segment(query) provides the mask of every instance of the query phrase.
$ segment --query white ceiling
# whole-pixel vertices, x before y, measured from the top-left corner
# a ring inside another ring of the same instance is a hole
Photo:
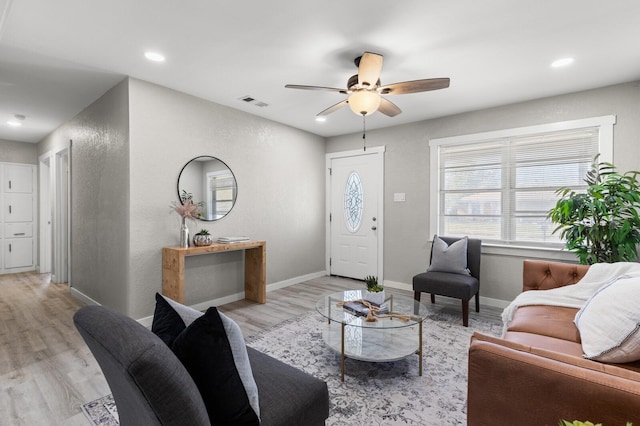
[[[388,97],[404,111],[392,118],[376,113],[367,118],[367,129],[386,127],[431,118],[640,79],[640,0],[453,0],[361,0],[312,2],[301,0],[187,0],[0,0],[0,139],[36,142],[91,103],[127,75],[178,90],[323,136],[339,135],[360,131],[363,121],[346,107],[330,115],[325,123],[316,123],[314,115],[344,98],[340,93],[284,89],[286,83],[344,88],[349,77],[357,72],[352,60],[366,50],[385,55],[381,79],[383,84],[416,79],[451,77],[451,87],[437,91]],[[151,63],[142,57],[145,50],[157,50],[167,56],[164,64]],[[575,63],[565,69],[551,69],[550,62],[565,56],[575,57]],[[5,123],[17,113],[27,116],[22,127],[14,129]],[[269,105],[261,107],[238,100],[247,95]]]

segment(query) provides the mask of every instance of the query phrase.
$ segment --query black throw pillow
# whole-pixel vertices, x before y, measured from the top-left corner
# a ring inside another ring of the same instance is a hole
[[[180,316],[175,310],[160,294],[155,293],[156,303],[151,331],[155,334],[170,347],[171,347],[175,339],[186,327],[185,323]]]
[[[259,425],[259,418],[252,408],[246,391],[234,362],[233,354],[220,315],[215,307],[210,307],[205,314],[194,321],[175,338],[172,347],[173,351],[183,364],[198,387],[208,412],[210,420],[212,425]]]

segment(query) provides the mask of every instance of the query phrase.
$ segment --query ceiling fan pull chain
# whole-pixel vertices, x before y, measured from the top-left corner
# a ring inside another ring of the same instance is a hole
[[[363,141],[363,150],[366,151],[366,121],[365,116],[366,118],[366,114],[363,113],[362,115],[363,119],[363,133],[362,137]]]

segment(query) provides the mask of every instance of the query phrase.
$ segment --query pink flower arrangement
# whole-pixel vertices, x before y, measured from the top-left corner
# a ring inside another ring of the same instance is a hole
[[[200,207],[196,204],[195,204],[190,200],[185,200],[184,204],[180,204],[176,203],[173,207],[176,213],[183,218],[187,218],[196,219],[200,216],[200,211],[199,213]]]
[[[181,202],[173,202],[169,207],[184,219],[199,219],[202,215],[201,208],[203,203],[194,203],[191,194],[183,190],[181,196]]]

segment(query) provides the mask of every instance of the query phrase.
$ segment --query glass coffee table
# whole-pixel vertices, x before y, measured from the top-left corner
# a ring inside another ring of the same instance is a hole
[[[323,333],[323,339],[329,347],[341,354],[341,378],[344,382],[345,358],[376,362],[395,361],[416,354],[419,358],[419,375],[422,376],[422,325],[429,312],[426,306],[409,297],[395,294],[388,294],[382,306],[388,308],[388,315],[382,315],[373,322],[366,321],[366,316],[358,315],[343,307],[344,302],[361,300],[364,292],[360,290],[346,290],[321,297],[316,304],[316,310],[328,320],[327,326]]]

